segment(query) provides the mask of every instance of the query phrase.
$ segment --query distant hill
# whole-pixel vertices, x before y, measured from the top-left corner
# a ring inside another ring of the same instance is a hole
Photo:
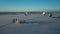
[[[0,14],[25,14],[26,12],[0,12]],[[41,14],[43,12],[27,12],[29,14]],[[60,11],[55,11],[58,13],[60,13]],[[52,14],[54,12],[53,10]],[[45,12],[48,13],[50,12]]]

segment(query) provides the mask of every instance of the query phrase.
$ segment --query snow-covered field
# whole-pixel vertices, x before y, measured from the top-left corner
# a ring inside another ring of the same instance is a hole
[[[49,18],[47,13],[46,16],[42,16],[41,14],[33,14],[26,16],[23,14],[10,15],[12,14],[8,15],[0,15],[0,34],[60,34],[60,19],[56,18]],[[12,21],[13,18],[17,18],[19,20],[25,20],[26,22],[27,23],[17,24],[13,24]],[[60,15],[60,14],[56,14],[52,15],[55,16]],[[7,24],[10,23],[12,24]]]

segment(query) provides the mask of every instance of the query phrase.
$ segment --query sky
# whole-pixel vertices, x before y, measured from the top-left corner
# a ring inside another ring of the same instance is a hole
[[[50,11],[49,10],[53,11],[56,10],[60,10],[60,0],[0,0],[0,12],[5,11],[9,11],[7,12],[14,11],[12,12],[19,11],[21,12],[22,11],[44,11],[42,10],[46,11]]]

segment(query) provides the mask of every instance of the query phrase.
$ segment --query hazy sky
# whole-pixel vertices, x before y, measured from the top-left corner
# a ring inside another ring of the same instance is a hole
[[[0,0],[0,12],[3,11],[40,11],[44,9],[45,10],[59,10],[60,8],[60,0]]]

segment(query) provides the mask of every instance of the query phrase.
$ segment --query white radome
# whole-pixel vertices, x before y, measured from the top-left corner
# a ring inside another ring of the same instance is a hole
[[[46,12],[43,12],[43,16],[45,13]]]

